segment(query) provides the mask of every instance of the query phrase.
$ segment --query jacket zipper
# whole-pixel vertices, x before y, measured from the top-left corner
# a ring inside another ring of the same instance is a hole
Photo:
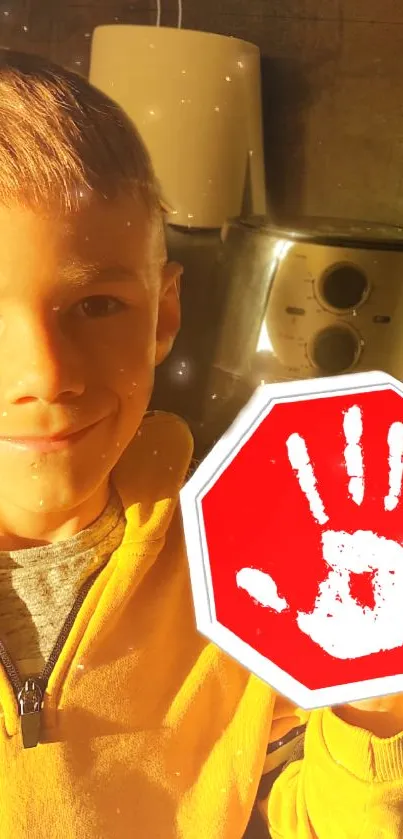
[[[36,747],[39,743],[41,731],[41,713],[43,706],[44,694],[51,674],[63,648],[79,611],[92,585],[102,568],[99,568],[90,576],[81,589],[71,610],[61,630],[50,656],[40,677],[30,677],[23,679],[17,669],[3,643],[0,640],[0,660],[4,667],[14,690],[18,705],[18,709],[21,722],[21,728],[22,740],[24,749]]]

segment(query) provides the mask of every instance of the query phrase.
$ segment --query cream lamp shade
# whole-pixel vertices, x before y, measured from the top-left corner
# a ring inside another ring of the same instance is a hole
[[[124,25],[97,26],[93,34],[90,64],[90,82],[117,102],[135,123],[148,148],[167,203],[172,210],[167,217],[170,223],[181,227],[219,229],[227,219],[243,213],[260,215],[266,212],[265,176],[262,133],[260,51],[255,45],[235,38],[196,31],[163,27]]]

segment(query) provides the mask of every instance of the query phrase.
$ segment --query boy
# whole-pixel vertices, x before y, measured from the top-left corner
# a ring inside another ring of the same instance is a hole
[[[250,819],[262,774],[286,757],[286,744],[308,715],[297,711],[196,632],[177,496],[189,468],[193,445],[184,422],[167,414],[146,415],[156,366],[168,355],[179,326],[178,287],[182,268],[166,260],[160,193],[148,156],[135,129],[116,106],[81,79],[36,57],[0,52],[0,606],[0,839],[59,839],[160,839],[242,839]],[[348,771],[352,743],[364,743],[362,731],[326,711],[310,715],[304,760],[291,764],[275,785],[270,806],[260,803],[261,835],[274,837],[343,836],[344,809],[358,782]],[[375,793],[368,777],[360,787],[360,818]],[[333,779],[344,773],[342,790],[334,790]],[[382,771],[395,753],[387,744]]]
[[[163,414],[145,417],[153,385],[154,368],[169,352],[179,326],[179,265],[167,262],[159,191],[149,158],[135,129],[116,106],[81,79],[36,57],[2,51],[0,65],[0,647],[0,838],[155,839],[241,839],[250,818],[264,766],[271,729],[275,739],[300,722],[286,702],[280,702],[273,727],[273,692],[196,633],[177,494],[188,471],[192,450],[191,436],[182,420]]]

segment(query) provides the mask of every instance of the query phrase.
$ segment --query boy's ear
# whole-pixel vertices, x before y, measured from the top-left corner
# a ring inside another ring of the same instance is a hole
[[[161,283],[159,301],[158,317],[156,335],[156,351],[155,362],[156,366],[163,362],[170,352],[180,327],[180,282],[183,272],[183,268],[178,262],[167,262],[163,267],[161,275]]]

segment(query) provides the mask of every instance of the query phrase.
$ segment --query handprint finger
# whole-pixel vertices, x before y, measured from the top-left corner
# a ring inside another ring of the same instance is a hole
[[[287,448],[289,461],[292,467],[295,472],[301,489],[307,498],[312,515],[319,524],[325,524],[329,519],[325,511],[323,503],[317,488],[317,483],[304,438],[295,433],[288,437],[287,442]]]
[[[350,495],[352,499],[357,505],[361,505],[364,497],[364,475],[363,458],[361,442],[363,429],[362,418],[362,412],[356,404],[346,411],[343,422],[343,427],[346,443],[344,454],[347,473],[350,478],[348,489]]]
[[[388,435],[389,455],[388,461],[389,465],[389,492],[384,501],[384,506],[386,511],[391,511],[395,509],[398,503],[401,493],[403,470],[403,424],[399,422],[395,422],[390,427]]]
[[[237,586],[245,591],[257,602],[262,606],[271,608],[277,612],[281,612],[288,608],[288,602],[279,596],[276,583],[269,574],[253,568],[243,568],[236,575]]]

